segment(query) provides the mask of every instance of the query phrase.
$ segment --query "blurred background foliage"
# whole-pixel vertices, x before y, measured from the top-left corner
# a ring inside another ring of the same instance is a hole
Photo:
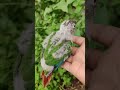
[[[14,90],[14,85],[15,71],[17,67],[15,67],[16,62],[18,62],[21,53],[20,52],[17,45],[18,39],[21,35],[21,34],[25,29],[27,26],[26,22],[27,23],[32,23],[34,19],[34,11],[33,7],[34,3],[32,0],[26,0],[28,1],[22,0],[1,0],[0,3],[0,90]],[[24,72],[25,71],[21,72],[24,73]]]
[[[120,27],[120,21],[119,23],[120,19],[120,0],[96,0],[95,16],[94,19],[95,23],[104,24],[110,25],[118,27]]]
[[[51,32],[59,30],[60,24],[65,20],[72,19],[76,21],[76,30],[75,35],[80,36],[85,36],[85,1],[83,0],[35,0],[35,90],[65,90],[65,88],[70,86],[75,78],[69,73],[63,69],[61,68],[59,68],[57,72],[53,74],[52,80],[48,86],[49,87],[43,88],[43,87],[40,76],[42,69],[40,65],[40,61],[42,50],[42,45],[41,45],[45,37],[51,33]]]
[[[87,22],[85,23],[88,23],[90,19],[88,18],[91,18],[94,23],[97,24],[101,24],[113,26],[118,27],[120,28],[120,21],[119,23],[120,19],[120,0],[92,0],[92,1],[90,0],[85,1],[87,2],[87,5],[86,6],[88,10],[88,12],[86,12],[88,15],[86,17]],[[87,42],[86,46],[92,48],[98,48],[102,50],[108,49],[107,48],[107,47],[95,41],[90,39],[89,37],[88,38],[85,39],[87,40],[89,38],[89,40]],[[89,28],[86,29],[86,35],[87,33],[87,29],[89,32]]]

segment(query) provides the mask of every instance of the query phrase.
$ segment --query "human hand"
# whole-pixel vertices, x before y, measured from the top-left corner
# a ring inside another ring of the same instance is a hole
[[[120,90],[120,85],[119,87],[120,80],[119,75],[120,77],[120,29],[115,27],[103,25],[97,24],[90,24],[89,26],[89,30],[88,32],[90,36],[93,40],[97,41],[107,46],[107,49],[105,51],[101,51],[97,49],[88,49],[87,56],[87,69],[90,69],[89,72],[88,72],[85,74],[90,76],[88,80],[88,90]]]
[[[72,39],[72,41],[81,46],[79,48],[75,47],[72,47],[72,55],[67,59],[69,60],[65,60],[67,61],[61,66],[68,71],[81,81],[84,85],[85,83],[85,38],[76,36],[73,36]]]

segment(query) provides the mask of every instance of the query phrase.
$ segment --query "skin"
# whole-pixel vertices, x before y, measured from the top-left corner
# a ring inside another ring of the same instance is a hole
[[[87,60],[86,69],[85,66],[85,39],[82,37],[73,36],[73,40],[71,40],[81,46],[79,48],[73,47],[72,46],[73,55],[64,63],[62,67],[71,73],[82,82],[86,86],[88,90],[120,90],[120,84],[119,86],[120,81],[120,77],[119,79],[120,73],[120,28],[118,28],[111,26],[96,24],[90,23],[88,27],[89,27],[89,29],[88,33],[90,38],[106,46],[107,48],[106,50],[102,51],[98,49],[88,48],[86,48],[86,54]],[[85,74],[86,71],[86,76]],[[86,78],[86,82],[85,80]]]
[[[87,67],[88,67],[87,70],[86,77],[90,77],[89,78],[86,82],[89,84],[87,84],[88,90],[120,90],[120,77],[119,79],[120,73],[120,28],[117,28],[112,26],[97,24],[90,23],[88,27],[89,27],[89,32],[88,32],[90,37],[94,40],[106,46],[107,48],[106,50],[102,51],[98,49],[88,48],[87,51],[87,59],[88,57],[87,64],[88,62]]]
[[[85,38],[76,36],[72,36],[72,41],[80,46],[79,48],[74,47],[70,48],[72,49],[72,55],[67,59],[69,60],[65,60],[67,61],[61,66],[72,74],[77,78],[79,79],[77,80],[80,80],[84,85],[85,83]]]

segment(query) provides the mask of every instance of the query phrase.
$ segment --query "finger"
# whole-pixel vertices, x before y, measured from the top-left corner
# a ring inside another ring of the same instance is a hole
[[[115,27],[111,26],[97,24],[94,24],[92,23],[88,25],[88,30],[89,28],[88,33],[90,36],[91,37],[95,40],[100,42],[108,46],[112,44],[112,42],[116,39],[116,35],[117,37],[120,33],[120,28]]]
[[[93,70],[93,68],[94,70],[97,66],[98,61],[102,55],[102,52],[98,50],[94,49],[88,49],[86,53],[86,60],[87,58],[86,65],[87,67]]]
[[[72,52],[73,56],[74,55],[78,49],[79,48],[73,47],[71,48]]]
[[[85,38],[76,36],[72,36],[72,41],[77,44],[80,45],[85,41]]]
[[[81,62],[85,63],[85,41],[76,52],[76,55],[73,57],[77,57],[76,60],[83,61]]]
[[[71,63],[67,62],[64,62],[63,66],[62,64],[62,68],[63,68],[70,72],[70,69]]]
[[[77,52],[76,53],[73,57],[74,60],[80,62],[81,63],[85,63],[85,54],[81,51]]]
[[[73,59],[73,56],[70,56],[66,61],[70,63],[72,63]]]
[[[78,52],[83,52],[84,55],[85,53],[85,42],[83,42],[83,43],[78,50]]]

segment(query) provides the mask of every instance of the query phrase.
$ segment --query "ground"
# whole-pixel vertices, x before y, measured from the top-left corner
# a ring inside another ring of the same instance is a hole
[[[85,90],[84,84],[83,86],[78,79],[74,79],[71,86],[66,88],[65,90]]]

